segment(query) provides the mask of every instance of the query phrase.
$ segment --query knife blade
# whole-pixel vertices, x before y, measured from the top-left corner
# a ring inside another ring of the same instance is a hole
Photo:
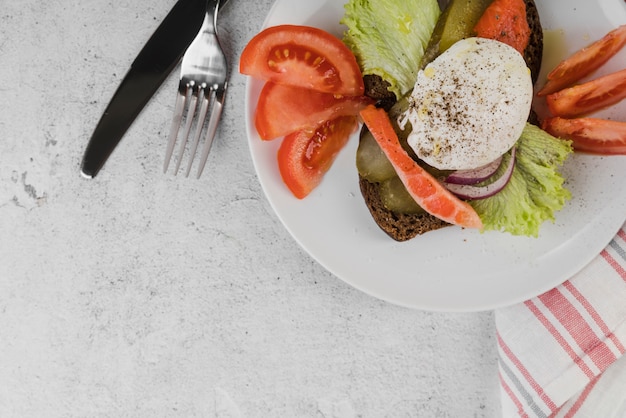
[[[138,115],[180,60],[185,51],[200,29],[204,16],[206,0],[179,0],[160,24],[139,53],[107,106],[90,139],[85,151],[81,166],[81,172],[86,179],[95,177]]]

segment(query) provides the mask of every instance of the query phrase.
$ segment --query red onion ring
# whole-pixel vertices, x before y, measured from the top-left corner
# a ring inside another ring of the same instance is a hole
[[[482,199],[493,196],[505,187],[508,183],[514,170],[516,157],[516,148],[512,147],[511,154],[505,171],[496,181],[484,186],[479,186],[464,184],[458,184],[443,182],[443,185],[449,190],[461,199],[472,200]]]
[[[448,175],[444,180],[445,183],[468,185],[473,185],[486,180],[496,172],[502,163],[502,156],[492,162],[480,167],[474,169],[458,170]]]

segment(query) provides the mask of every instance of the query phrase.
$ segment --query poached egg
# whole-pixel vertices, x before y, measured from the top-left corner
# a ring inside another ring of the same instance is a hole
[[[407,121],[411,123],[411,132],[408,137],[408,143],[418,157],[431,166],[443,170],[457,170],[477,168],[494,161],[512,147],[520,137],[529,116],[533,94],[533,87],[530,72],[521,54],[513,48],[498,41],[475,37],[458,41],[418,73],[414,89],[410,98],[410,106],[401,117],[400,126],[403,130]]]

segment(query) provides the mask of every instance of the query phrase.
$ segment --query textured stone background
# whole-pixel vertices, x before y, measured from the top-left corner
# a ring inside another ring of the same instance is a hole
[[[78,175],[82,152],[98,118],[139,49],[175,1],[83,0],[3,1],[0,10],[0,358],[0,417],[489,417],[498,415],[497,374],[493,319],[492,313],[458,314],[428,313],[397,307],[360,293],[328,273],[297,246],[273,213],[260,188],[247,147],[243,117],[245,78],[233,71],[226,112],[204,176],[200,181],[161,175],[161,165],[174,102],[176,75],[170,77],[129,131],[99,176],[90,182]],[[221,39],[234,67],[245,43],[259,28],[273,1],[232,0],[220,19]]]

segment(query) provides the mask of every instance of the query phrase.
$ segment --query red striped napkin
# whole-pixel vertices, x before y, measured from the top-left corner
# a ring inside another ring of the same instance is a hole
[[[499,360],[499,372],[503,417],[583,417],[626,418],[626,296],[626,223],[613,240],[587,267],[565,283],[537,297],[513,306],[496,310],[496,323]]]

